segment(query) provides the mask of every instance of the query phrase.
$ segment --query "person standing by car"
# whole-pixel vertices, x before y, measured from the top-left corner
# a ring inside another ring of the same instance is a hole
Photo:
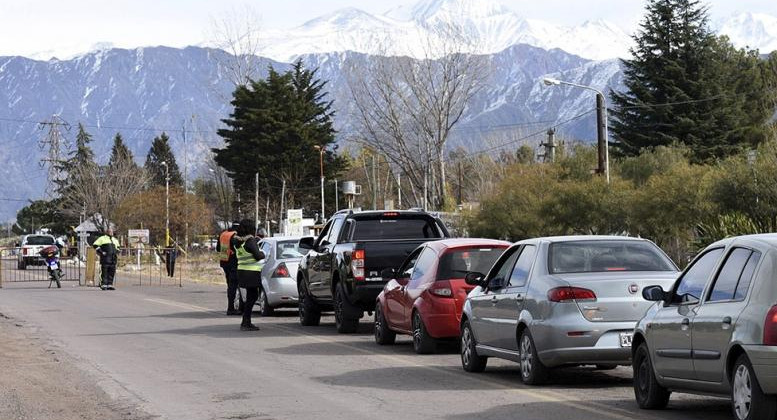
[[[261,273],[265,257],[263,253],[257,245],[257,239],[253,234],[255,227],[254,221],[247,219],[243,219],[239,224],[236,237],[233,246],[237,261],[237,274],[239,287],[246,289],[246,298],[244,306],[242,322],[240,327],[241,331],[256,331],[260,329],[251,322],[253,306],[257,302],[259,294],[258,290],[261,285]]]
[[[120,250],[119,241],[113,235],[113,230],[109,227],[104,234],[96,239],[93,245],[100,259],[101,269],[101,279],[100,288],[103,290],[114,290],[113,284],[115,275],[119,248]]]
[[[228,302],[226,314],[230,316],[242,314],[242,309],[244,304],[242,296],[239,297],[239,307],[235,308],[234,303],[238,294],[237,265],[237,259],[233,247],[233,243],[237,234],[236,232],[238,224],[234,223],[220,234],[215,250],[219,253],[220,265],[224,272],[227,285],[227,292]]]

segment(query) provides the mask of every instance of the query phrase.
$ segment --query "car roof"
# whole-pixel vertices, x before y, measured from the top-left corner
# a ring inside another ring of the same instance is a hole
[[[298,241],[303,237],[289,236],[284,236],[282,237],[267,237],[262,239],[262,241],[271,242],[290,241],[294,241],[294,240]]]
[[[710,245],[710,247],[715,246],[726,246],[733,242],[742,243],[756,243],[773,247],[777,247],[777,233],[767,233],[763,234],[757,234],[736,236],[722,239]]]
[[[429,242],[425,244],[439,251],[454,248],[474,246],[495,246],[508,247],[512,244],[506,241],[481,238],[454,238],[450,239],[446,239]]]
[[[565,242],[607,240],[616,240],[639,241],[647,241],[647,239],[627,236],[611,235],[569,235],[565,236],[553,236],[534,238],[523,240],[516,243],[532,243],[549,242],[547,243]]]

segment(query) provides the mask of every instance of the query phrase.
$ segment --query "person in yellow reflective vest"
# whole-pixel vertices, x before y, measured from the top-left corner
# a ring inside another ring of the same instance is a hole
[[[233,247],[237,261],[237,269],[238,285],[246,290],[242,322],[240,327],[241,331],[256,331],[260,328],[251,323],[251,318],[253,307],[259,296],[258,290],[261,285],[261,273],[264,263],[265,256],[258,246],[258,240],[253,234],[255,231],[255,224],[253,220],[248,219],[244,219],[239,224]]]
[[[224,272],[227,285],[227,292],[228,302],[226,315],[241,315],[244,305],[243,298],[238,288],[237,271],[237,260],[233,248],[233,244],[236,240],[236,230],[239,223],[235,223],[220,234],[215,250],[219,253],[220,265]],[[239,297],[238,308],[235,307],[235,297]]]
[[[119,241],[113,235],[112,228],[109,227],[104,234],[96,239],[92,244],[96,251],[100,259],[101,269],[101,277],[100,288],[103,290],[115,290],[113,285],[115,275],[119,248],[120,250]]]

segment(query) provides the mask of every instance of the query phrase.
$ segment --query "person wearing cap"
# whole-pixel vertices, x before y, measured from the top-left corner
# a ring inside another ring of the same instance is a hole
[[[237,261],[234,250],[234,245],[238,223],[233,223],[230,227],[223,231],[220,235],[216,246],[216,250],[219,254],[220,265],[224,272],[227,286],[227,293],[228,303],[226,313],[228,316],[235,315],[241,315],[244,304],[242,295],[239,292],[237,276]],[[239,296],[238,308],[235,308],[235,298]]]
[[[249,219],[244,219],[239,224],[233,247],[237,261],[237,269],[238,285],[242,288],[246,288],[246,294],[244,306],[242,322],[240,327],[241,331],[256,331],[260,329],[256,325],[252,324],[252,315],[253,307],[259,296],[259,287],[261,287],[261,273],[264,263],[265,256],[258,246],[258,241],[257,237],[253,235],[255,227],[254,221]]]

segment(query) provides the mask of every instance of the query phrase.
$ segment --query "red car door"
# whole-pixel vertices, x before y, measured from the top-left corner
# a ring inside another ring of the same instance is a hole
[[[418,257],[408,283],[402,292],[401,297],[403,312],[401,323],[399,327],[404,330],[410,331],[412,327],[412,314],[414,303],[433,279],[437,264],[438,256],[435,250],[430,247],[425,247]]]
[[[415,264],[424,247],[419,247],[410,254],[399,268],[397,278],[390,281],[384,288],[384,298],[385,302],[384,315],[389,325],[397,329],[407,330],[409,327],[404,326],[405,288],[414,270]]]

